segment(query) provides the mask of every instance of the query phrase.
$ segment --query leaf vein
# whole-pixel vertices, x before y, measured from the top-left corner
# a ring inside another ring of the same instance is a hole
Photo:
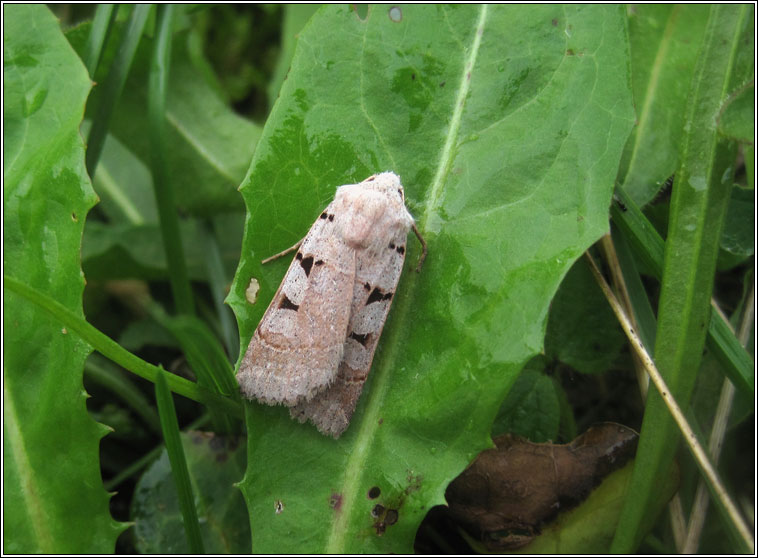
[[[442,186],[448,170],[454,157],[455,146],[460,128],[465,102],[469,92],[471,79],[471,73],[476,62],[487,17],[488,5],[481,5],[479,16],[474,33],[473,41],[464,64],[451,120],[445,142],[441,152],[437,167],[437,171],[426,199],[422,228],[429,220],[432,212],[436,211],[441,195]]]

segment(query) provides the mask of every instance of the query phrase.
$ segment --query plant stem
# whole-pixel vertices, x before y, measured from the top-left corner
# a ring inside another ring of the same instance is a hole
[[[50,297],[12,277],[4,275],[4,287],[26,298],[48,312],[63,323],[67,329],[76,333],[105,357],[142,378],[154,382],[159,369],[126,350],[112,339]],[[173,374],[169,374],[166,379],[171,391],[240,419],[243,415],[242,406],[231,398],[220,396],[192,382]]]

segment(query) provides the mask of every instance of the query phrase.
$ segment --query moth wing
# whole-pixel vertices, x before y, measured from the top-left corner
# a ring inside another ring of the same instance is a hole
[[[330,232],[331,220],[325,218],[331,205],[314,224],[306,237],[254,334],[237,374],[237,379],[243,393],[249,398],[255,398],[264,403],[292,405],[311,398],[334,381],[343,355],[345,338],[347,333],[356,268],[355,251]]]
[[[378,258],[375,254],[358,251],[356,255],[356,270],[349,322],[345,340],[344,351],[337,375],[332,385],[309,400],[292,407],[290,411],[291,416],[301,422],[310,421],[323,433],[338,438],[348,427],[371,367],[374,355],[403,267],[407,234],[407,227],[396,230],[384,249],[392,252]]]

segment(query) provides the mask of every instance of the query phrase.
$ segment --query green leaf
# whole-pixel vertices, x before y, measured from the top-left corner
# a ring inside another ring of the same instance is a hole
[[[621,234],[614,218],[611,224],[612,239],[627,292],[637,327],[637,332],[648,353],[653,353],[655,345],[656,318],[649,298],[641,277],[636,260],[626,238]],[[663,245],[663,240],[657,237],[656,241]],[[658,265],[663,265],[661,260]]]
[[[347,6],[325,6],[310,21],[301,34],[289,74],[262,136],[242,190],[249,212],[240,265],[228,299],[239,320],[243,351],[283,275],[286,261],[262,267],[259,261],[299,241],[332,197],[336,187],[391,168],[402,177],[409,206],[431,250],[420,275],[409,271],[400,280],[386,327],[350,428],[338,441],[320,435],[313,427],[292,422],[285,408],[247,404],[248,470],[241,486],[249,508],[254,552],[409,552],[420,521],[434,504],[442,503],[445,485],[490,443],[489,432],[497,410],[524,363],[541,350],[548,307],[557,286],[576,258],[608,229],[607,210],[621,151],[632,125],[624,13],[614,6],[443,6],[371,7],[363,21]],[[370,511],[378,504],[398,510],[398,520],[379,537]],[[243,294],[252,277],[261,283],[259,299],[252,307]],[[409,267],[415,266],[420,248],[409,240]],[[373,486],[382,491],[379,500],[365,497]],[[284,505],[281,514],[271,513],[276,501]]]
[[[3,375],[4,469],[4,551],[8,553],[113,553],[117,536],[126,527],[110,518],[109,496],[103,488],[98,457],[100,439],[109,429],[93,421],[86,412],[82,375],[83,365],[91,346],[63,328],[59,322],[18,294],[4,289],[4,371]],[[37,5],[4,5],[4,200],[3,255],[6,274],[51,296],[81,319],[83,282],[79,258],[82,229],[87,212],[97,201],[84,168],[84,146],[78,130],[91,83],[84,67],[63,36],[56,19],[45,6]]]
[[[745,160],[745,164],[747,187],[754,189],[755,187],[755,147],[752,145],[744,145],[743,149]]]
[[[99,280],[129,278],[154,279],[166,279],[168,272],[164,249],[159,241],[160,229],[156,224],[135,225],[125,224],[108,224],[92,221],[86,224],[82,246],[82,266],[89,280]],[[186,219],[180,222],[181,235],[186,239],[186,256],[190,278],[202,281],[207,279],[206,260],[208,256],[205,235],[201,222],[195,219]],[[242,214],[232,213],[222,215],[213,220],[219,238],[223,240],[221,257],[230,276],[234,265],[239,257],[243,224]]]
[[[167,144],[171,146],[166,163],[176,185],[176,202],[182,210],[195,215],[212,215],[220,211],[241,210],[239,196],[236,190],[243,177],[260,134],[260,127],[234,113],[205,81],[203,71],[193,65],[188,49],[188,32],[177,32],[173,38],[170,77],[167,104]],[[109,130],[129,149],[147,164],[151,155],[148,142],[147,97],[149,62],[153,40],[143,37]],[[77,51],[83,53],[88,27],[84,25],[69,31],[67,37]],[[101,66],[107,67],[113,56],[112,48],[106,52]],[[98,102],[101,91],[95,88],[88,105]]]
[[[228,396],[237,397],[239,392],[230,363],[219,342],[205,323],[194,316],[169,316],[157,305],[153,305],[151,312],[155,319],[174,336],[179,343],[185,356],[197,378],[197,384],[215,393]],[[227,433],[240,430],[237,427],[239,423],[230,418],[226,413],[210,410],[216,432]]]
[[[242,476],[245,466],[245,450],[236,438],[222,437],[209,433],[194,431],[180,435],[196,500],[200,522],[200,529],[206,551],[212,554],[242,554],[250,549],[250,533],[243,499],[233,483]],[[160,456],[139,479],[136,486],[131,512],[137,549],[144,554],[185,554],[189,552],[180,513],[176,487],[173,480],[167,454],[165,449]]]
[[[105,486],[110,489],[117,488],[125,481],[137,475],[156,461],[165,450],[164,444],[155,447],[136,460],[130,463],[124,467],[122,462],[122,467],[117,474],[112,477],[105,482]],[[209,422],[209,416],[207,413],[202,415],[187,425],[186,429],[191,430],[203,427]]]
[[[118,339],[118,343],[124,348],[137,354],[142,348],[147,346],[162,347],[169,347],[175,349],[179,349],[179,344],[175,337],[167,330],[151,318],[144,318],[144,319],[132,321],[125,327]]]
[[[704,5],[666,4],[640,4],[629,8],[629,38],[631,46],[632,83],[638,124],[625,149],[620,180],[630,197],[640,206],[649,202],[676,169],[679,161],[679,145],[689,89],[707,17],[708,6]]]
[[[559,439],[560,405],[558,388],[552,379],[545,374],[543,358],[537,357],[528,363],[516,379],[501,406],[501,410],[494,422],[492,428],[493,435],[509,433],[518,435],[539,443]]]
[[[754,103],[755,95],[755,88],[752,81],[750,85],[742,88],[728,101],[719,118],[718,127],[720,133],[726,137],[735,139],[741,142],[753,144],[754,140],[755,118],[755,107]]]
[[[92,184],[101,200],[97,208],[110,223],[122,225],[126,224],[135,225],[158,224],[157,208],[152,188],[152,178],[147,166],[112,135],[107,135],[102,154]],[[96,221],[89,220],[85,229],[84,245],[86,246],[86,237],[90,224],[100,224]],[[82,127],[84,133],[89,126],[86,122]]]
[[[127,376],[121,369],[98,354],[91,354],[85,364],[85,374],[88,381],[93,382],[111,391],[113,395],[126,403],[131,411],[142,418],[143,422],[149,426],[154,432],[159,433],[160,429],[159,417],[154,407],[144,394],[133,383],[133,376]]]
[[[162,314],[157,319],[178,341],[189,362],[198,378],[198,384],[216,393],[229,396],[236,395],[238,391],[229,362],[224,354],[223,349],[206,324],[197,318],[189,316],[178,316],[174,317]]]
[[[545,340],[545,355],[567,364],[577,371],[588,374],[605,372],[612,367],[626,346],[626,338],[583,258],[576,262],[563,280],[551,306]]]
[[[205,262],[209,286],[219,324],[219,335],[223,341],[228,356],[239,353],[239,337],[235,320],[230,308],[226,306],[224,300],[227,293],[232,273],[228,273],[224,264],[221,252],[221,246],[228,246],[227,238],[218,238],[217,229],[212,222],[206,222],[203,231],[203,246],[206,252]],[[232,381],[236,391],[236,382],[232,376]],[[228,366],[229,357],[225,358]],[[226,218],[227,222],[233,220]],[[241,235],[235,238],[241,239]]]
[[[741,263],[754,254],[755,244],[754,230],[755,222],[755,190],[734,185],[731,190],[731,195],[723,230],[720,241],[720,249],[718,259],[718,266],[719,270],[729,269]]]
[[[219,211],[240,210],[239,196],[236,189],[242,179],[260,133],[258,126],[234,113],[205,80],[205,69],[194,66],[190,52],[188,32],[182,31],[175,34],[172,47],[172,60],[167,105],[167,141],[171,148],[167,162],[176,183],[185,187],[177,190],[177,204],[185,211],[198,215],[212,215]],[[153,41],[147,37],[143,37],[109,130],[114,135],[146,164],[150,161],[149,142],[145,141],[148,132],[147,111],[147,91],[149,62]],[[90,25],[86,24],[69,30],[66,36],[80,56],[84,56]],[[113,45],[109,44],[103,55],[102,68],[107,68],[115,55]],[[97,103],[102,92],[95,87],[87,108]],[[124,32],[124,24],[117,24],[113,34],[117,37]],[[105,77],[97,74],[94,80],[100,82]]]
[[[100,60],[104,43],[113,27],[118,11],[113,4],[99,4],[95,10],[90,33],[88,38],[84,57],[83,58],[89,74],[94,75]]]

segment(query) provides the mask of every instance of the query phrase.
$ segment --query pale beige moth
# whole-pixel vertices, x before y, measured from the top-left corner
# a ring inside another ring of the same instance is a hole
[[[426,253],[426,247],[405,205],[404,192],[399,177],[390,171],[371,176],[360,183],[340,186],[333,200],[319,216],[304,239],[293,248],[297,253],[253,336],[236,376],[242,392],[246,397],[271,405],[282,404],[290,407],[290,415],[304,423],[308,419],[323,433],[338,438],[348,427],[370,369],[373,358],[403,267],[408,232],[412,228],[423,245],[419,268]]]

